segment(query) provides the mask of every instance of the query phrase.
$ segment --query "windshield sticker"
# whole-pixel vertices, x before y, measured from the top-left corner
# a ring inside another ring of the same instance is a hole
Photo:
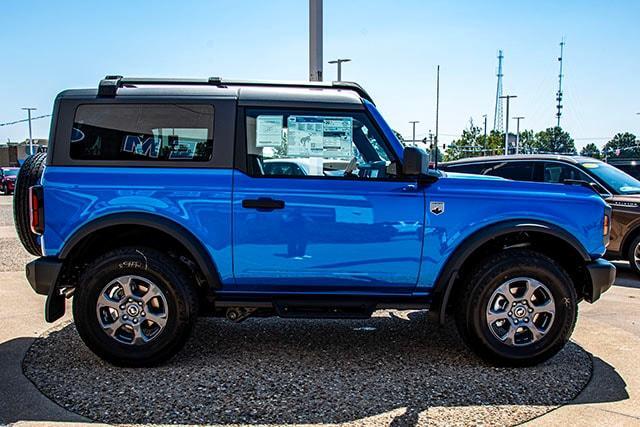
[[[599,167],[600,166],[596,163],[582,163],[582,166],[588,169],[595,169]]]
[[[256,147],[280,147],[283,143],[283,115],[260,115],[257,117],[256,130]]]

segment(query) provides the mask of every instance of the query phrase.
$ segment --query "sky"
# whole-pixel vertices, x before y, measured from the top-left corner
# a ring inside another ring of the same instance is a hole
[[[353,59],[343,66],[343,79],[363,84],[391,126],[411,139],[411,120],[419,120],[416,130],[419,139],[435,128],[435,88],[436,66],[441,66],[440,139],[445,144],[458,136],[471,120],[482,127],[484,114],[488,115],[488,129],[493,127],[496,86],[497,51],[504,50],[504,93],[518,96],[511,101],[510,117],[524,116],[520,128],[538,131],[555,125],[555,94],[557,90],[559,42],[565,39],[563,128],[571,133],[578,149],[591,141],[601,146],[617,132],[630,131],[640,136],[640,35],[637,22],[640,11],[640,0],[596,1],[479,1],[324,0],[324,80],[336,79],[336,67],[325,62],[338,57]],[[218,77],[238,79],[308,80],[308,0],[199,0],[163,1],[0,0],[0,124],[27,117],[21,107],[35,107],[34,116],[50,114],[55,94],[67,88],[95,87],[106,74],[142,77]],[[26,123],[0,127],[0,141],[25,139],[29,134]],[[33,121],[34,138],[48,138],[50,119]],[[515,130],[515,120],[511,120],[510,130]]]

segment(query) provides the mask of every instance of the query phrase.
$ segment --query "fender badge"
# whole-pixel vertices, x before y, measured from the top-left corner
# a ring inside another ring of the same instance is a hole
[[[445,202],[431,201],[430,204],[430,212],[435,215],[439,215],[445,212]]]

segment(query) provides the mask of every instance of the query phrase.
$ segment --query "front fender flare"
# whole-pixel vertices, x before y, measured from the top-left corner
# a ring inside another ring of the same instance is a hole
[[[486,226],[467,237],[455,250],[444,265],[435,282],[431,299],[430,310],[431,316],[436,317],[440,324],[444,324],[447,305],[452,290],[461,268],[468,257],[477,249],[484,244],[497,237],[515,232],[535,232],[545,234],[562,239],[575,249],[578,254],[585,262],[591,262],[591,257],[583,245],[570,233],[558,226],[541,221],[521,220],[510,220]]]

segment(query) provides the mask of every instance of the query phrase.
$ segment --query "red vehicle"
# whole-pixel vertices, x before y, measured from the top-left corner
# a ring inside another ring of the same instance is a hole
[[[13,193],[15,186],[15,182],[19,169],[20,168],[2,167],[0,170],[0,191],[5,195],[9,195]]]

